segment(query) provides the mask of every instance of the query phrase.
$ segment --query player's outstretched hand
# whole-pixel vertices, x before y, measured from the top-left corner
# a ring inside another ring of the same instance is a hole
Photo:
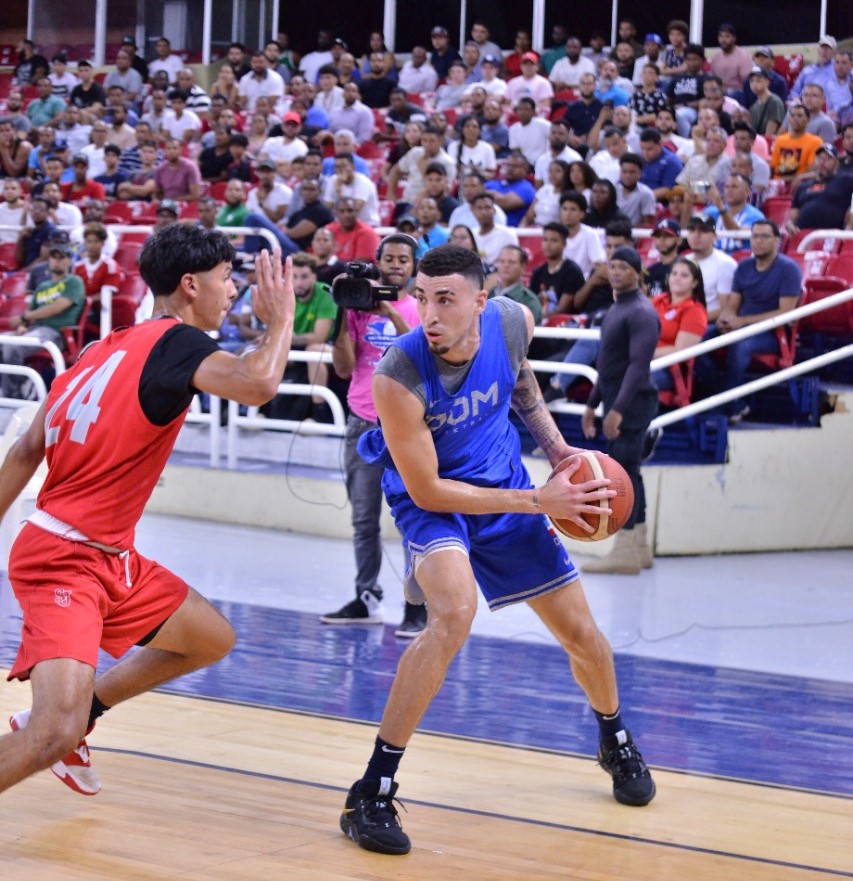
[[[288,256],[283,269],[279,250],[275,250],[272,255],[267,251],[262,251],[258,256],[256,262],[257,283],[253,293],[253,310],[259,319],[267,325],[292,321],[295,311],[295,296],[292,284],[292,261]]]
[[[577,459],[561,471],[554,474],[548,482],[538,490],[539,506],[546,515],[560,519],[569,519],[587,529],[588,524],[582,519],[581,514],[611,514],[610,510],[601,508],[599,502],[616,496],[616,491],[609,488],[611,481],[605,478],[591,480],[581,483],[572,483],[572,477],[581,465],[581,460]]]

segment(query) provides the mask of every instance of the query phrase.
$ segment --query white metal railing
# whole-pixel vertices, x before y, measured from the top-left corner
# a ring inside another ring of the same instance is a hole
[[[47,389],[43,378],[37,371],[32,368],[21,365],[4,364],[0,361],[0,374],[23,377],[33,382],[37,402],[43,401],[47,395]],[[33,400],[17,398],[0,397],[0,404],[4,407],[10,407],[19,408],[30,404]]]
[[[831,239],[846,240],[853,240],[853,231],[833,229],[827,229],[823,230],[813,230],[803,237],[797,247],[797,253],[804,253],[809,250],[808,246],[814,241]]]
[[[52,361],[57,375],[65,371],[65,362],[64,357],[56,344],[49,341],[44,341],[29,337],[6,333],[7,334],[0,334],[0,346],[8,345],[34,349],[43,349],[47,351]]]

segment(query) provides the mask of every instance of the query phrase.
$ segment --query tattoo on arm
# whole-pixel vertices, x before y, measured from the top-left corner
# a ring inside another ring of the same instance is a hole
[[[545,405],[534,373],[526,359],[522,363],[518,378],[511,397],[511,406],[521,419],[537,444],[551,461],[551,451],[558,445],[564,446],[565,442],[558,429],[552,415]]]

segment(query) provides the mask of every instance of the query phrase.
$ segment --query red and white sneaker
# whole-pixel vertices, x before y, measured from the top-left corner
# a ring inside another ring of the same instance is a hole
[[[94,796],[101,790],[101,782],[91,765],[89,750],[84,736],[74,750],[52,765],[50,769],[60,780],[77,793],[88,796]],[[29,721],[31,710],[27,709],[12,715],[9,720],[10,727],[14,731],[19,731],[26,727]],[[86,734],[90,734],[94,725],[87,730]]]

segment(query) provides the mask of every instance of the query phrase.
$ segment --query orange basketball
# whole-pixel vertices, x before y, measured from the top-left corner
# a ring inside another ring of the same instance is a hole
[[[548,479],[562,471],[577,459],[581,459],[581,467],[572,475],[571,482],[576,485],[592,480],[606,478],[611,480],[610,489],[616,491],[616,497],[598,500],[598,505],[604,509],[610,508],[613,513],[601,515],[582,514],[583,519],[595,530],[591,533],[584,532],[579,525],[569,520],[550,518],[555,528],[569,537],[583,541],[596,541],[604,539],[615,533],[624,526],[630,516],[634,503],[634,493],[631,481],[626,471],[616,460],[602,453],[591,451],[587,451],[564,458],[554,469]]]

